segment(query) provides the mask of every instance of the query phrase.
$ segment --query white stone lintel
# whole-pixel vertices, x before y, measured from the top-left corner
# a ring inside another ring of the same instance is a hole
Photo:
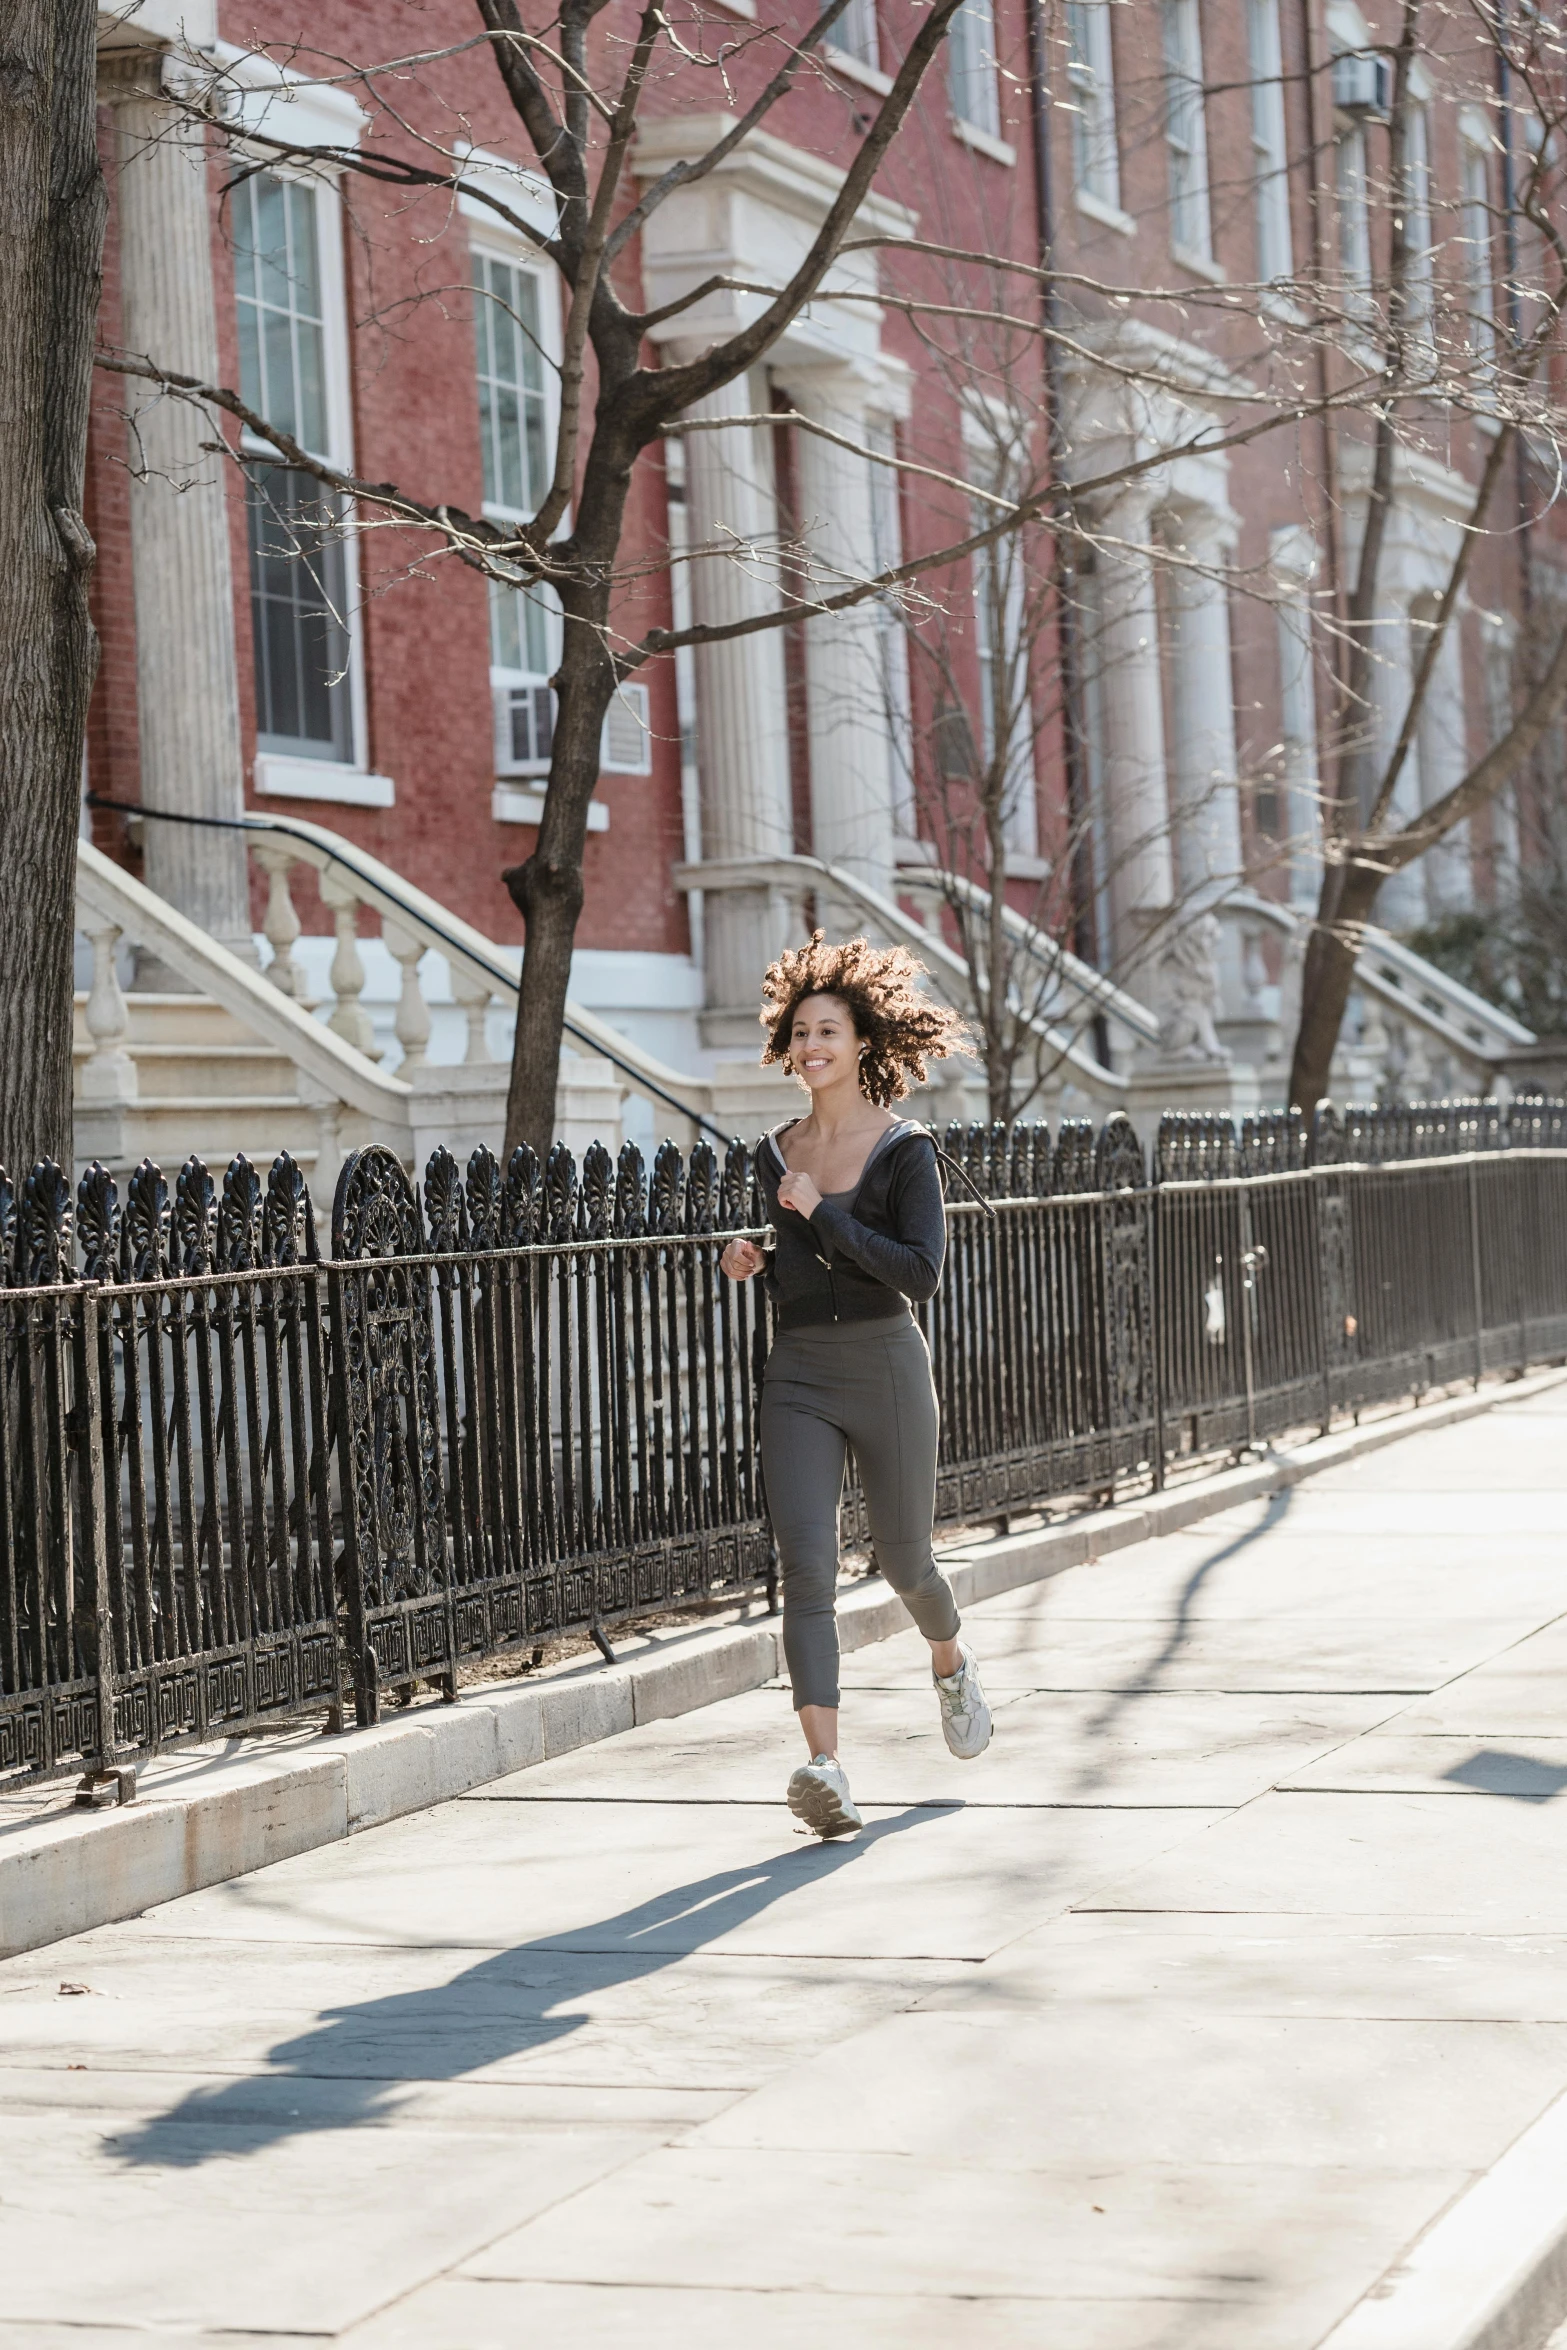
[[[492,817],[498,822],[536,826],[542,822],[546,795],[543,786],[537,788],[498,783],[492,791]],[[609,830],[610,814],[607,806],[595,798],[588,807],[587,831],[601,833]]]
[[[292,798],[387,809],[395,804],[396,794],[393,779],[334,762],[310,760],[258,752],[254,765],[255,790],[263,796]]]
[[[912,370],[908,363],[887,352],[873,357],[851,356],[787,349],[772,371],[774,380],[806,410],[869,412],[906,422],[912,414]]]

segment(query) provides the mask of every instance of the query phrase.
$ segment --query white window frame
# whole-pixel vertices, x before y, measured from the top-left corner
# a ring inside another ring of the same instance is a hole
[[[531,279],[536,287],[545,408],[546,467],[553,467],[560,422],[561,315],[558,272],[521,233],[509,229],[475,190],[487,187],[547,234],[553,220],[552,200],[542,182],[503,159],[470,149],[466,157],[458,207],[469,226],[470,276],[475,279],[480,258],[496,261]],[[486,624],[491,630],[489,674],[495,716],[496,756],[495,813],[515,821],[520,807],[538,796],[527,788],[548,774],[548,758],[514,765],[501,759],[499,738],[502,697],[517,689],[545,689],[560,656],[559,619],[545,606],[550,648],[547,667],[539,671],[500,665],[494,660],[493,613],[488,611]],[[486,518],[501,523],[526,523],[530,514],[486,499],[481,509]],[[479,350],[476,318],[473,393],[477,411]],[[491,597],[509,591],[492,586]],[[475,306],[484,299],[474,287]],[[520,820],[537,821],[536,815],[524,815]]]
[[[1068,0],[1067,25],[1069,48],[1067,79],[1071,90],[1073,174],[1075,193],[1120,211],[1118,136],[1110,0]]]
[[[826,45],[826,54],[833,63],[844,60],[872,74],[881,76],[881,64],[876,0],[848,0],[848,4],[834,25]]]
[[[1188,255],[1207,265],[1213,260],[1201,34],[1200,0],[1160,0],[1163,50],[1165,137],[1169,171],[1171,247],[1177,256]]]
[[[1274,283],[1294,276],[1288,152],[1279,0],[1246,0],[1249,65],[1257,270],[1259,281]]]
[[[994,12],[994,0],[962,0],[962,5],[951,20],[948,33],[948,87],[953,118],[989,138],[1000,140],[1001,126]]]
[[[394,805],[395,789],[391,778],[369,772],[368,719],[364,661],[362,580],[357,536],[348,517],[342,538],[344,610],[342,618],[348,640],[347,680],[353,757],[340,762],[269,750],[255,753],[254,780],[259,795],[381,807]],[[326,447],[309,452],[345,475],[354,468],[351,366],[343,244],[342,198],[337,172],[301,162],[260,157],[267,176],[307,186],[315,197],[317,249],[321,299]],[[277,464],[284,462],[270,444],[250,432],[241,432],[243,455]],[[288,135],[299,136],[308,118],[292,110],[308,101],[309,91],[288,91]],[[273,96],[265,108],[268,125],[285,101]],[[327,114],[328,135],[341,138],[341,130]]]

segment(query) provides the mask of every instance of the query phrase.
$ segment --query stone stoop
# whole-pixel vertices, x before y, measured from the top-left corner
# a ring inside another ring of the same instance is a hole
[[[134,1072],[134,1092],[110,1100],[96,1099],[89,1074],[95,1043],[86,1026],[87,995],[77,992],[73,1047],[77,1161],[99,1159],[120,1177],[149,1156],[171,1179],[193,1152],[219,1175],[236,1153],[243,1151],[263,1172],[280,1150],[289,1150],[309,1178],[317,1160],[321,1133],[316,1112],[300,1098],[294,1065],[285,1052],[258,1039],[221,1005],[196,994],[128,993],[124,999],[130,1025],[121,1047]]]
[[[615,1664],[570,1662],[539,1675],[471,1689],[454,1706],[431,1700],[369,1730],[322,1736],[306,1731],[171,1753],[145,1766],[133,1804],[103,1811],[54,1810],[33,1816],[64,1787],[16,1790],[0,1804],[0,1957],[20,1954],[460,1796],[473,1788],[647,1722],[677,1716],[775,1681],[783,1669],[779,1620],[747,1611],[723,1627],[622,1635],[627,1653]],[[1567,1373],[1560,1367],[1399,1413],[1130,1502],[1010,1536],[941,1547],[940,1557],[962,1607],[1274,1494],[1409,1435],[1448,1425],[1557,1384]],[[908,1629],[911,1620],[895,1592],[875,1577],[839,1589],[840,1644],[847,1654]]]

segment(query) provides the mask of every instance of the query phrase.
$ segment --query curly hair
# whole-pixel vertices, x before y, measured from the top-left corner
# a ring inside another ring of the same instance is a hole
[[[864,1093],[879,1108],[901,1099],[927,1078],[929,1060],[974,1050],[959,1014],[919,990],[926,968],[906,947],[875,948],[863,936],[832,946],[818,929],[805,947],[788,949],[769,966],[764,977],[761,1023],[768,1032],[761,1063],[789,1066],[789,1047],[794,1018],[802,1001],[813,996],[833,996],[847,1007],[856,1035],[864,1045],[859,1075]]]

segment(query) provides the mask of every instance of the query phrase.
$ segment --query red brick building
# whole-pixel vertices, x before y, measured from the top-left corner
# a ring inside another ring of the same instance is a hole
[[[1065,649],[1047,598],[1047,532],[929,574],[902,616],[885,600],[645,663],[606,724],[572,994],[584,1011],[702,1092],[750,1050],[756,966],[806,915],[947,940],[941,983],[961,988],[938,876],[965,857],[951,815],[1002,726],[1009,902],[1079,948],[1051,997],[1045,1106],[1276,1098],[1287,1063],[1291,950],[1316,887],[1318,748],[1327,726],[1325,643],[1365,513],[1366,423],[1311,414],[1230,449],[1222,427],[1320,367],[1291,285],[1308,275],[1371,307],[1382,231],[1388,30],[1342,0],[1082,0],[1030,24],[1028,0],[967,0],[819,300],[770,354],[638,469],[624,551],[624,634],[764,611],[808,578],[819,593],[966,537],[991,500],[1046,479],[1040,263],[1054,254],[1061,466],[1083,488]],[[343,472],[498,521],[527,519],[554,460],[562,296],[524,225],[548,226],[550,200],[467,0],[368,11],[345,0],[168,0],[104,21],[102,140],[111,186],[104,343],[223,385]],[[88,783],[96,799],[226,818],[244,809],[323,825],[514,955],[522,928],[500,875],[532,850],[547,771],[555,624],[547,599],[487,584],[433,538],[342,507],[237,429],[151,387],[105,372],[98,381],[88,484],[103,662],[89,730]],[[322,1002],[343,1040],[430,1075],[471,1047],[505,1053],[506,996],[449,998],[432,931],[398,933],[386,899],[293,869],[298,943],[258,838],[140,820],[94,810],[94,838],[226,947]],[[649,331],[648,351],[679,359],[734,331],[801,255],[889,83],[911,21],[897,0],[854,0],[822,55],[721,168],[656,211],[616,280],[655,312],[709,278],[715,290]],[[1411,236],[1432,321],[1461,307],[1474,351],[1510,330],[1527,266],[1509,204],[1522,118],[1497,112],[1493,63],[1468,19],[1448,19],[1417,69]],[[1559,577],[1550,524],[1483,542],[1401,788],[1411,808],[1439,795],[1509,720],[1519,618]],[[1413,424],[1400,458],[1378,616],[1379,726],[1389,727],[1458,544],[1487,432],[1449,407]],[[1346,1087],[1471,1087],[1510,1027],[1393,946],[1362,987],[1342,1056]],[[691,39],[732,59],[652,85],[632,162],[632,190],[711,144],[777,59],[762,0],[710,0]],[[1507,802],[1388,889],[1381,917],[1404,928],[1494,891],[1513,842]],[[399,187],[353,167],[383,155],[424,160],[456,187]],[[215,65],[229,124],[204,132],[179,104]],[[630,1071],[627,1130],[649,1134],[665,1113]],[[1340,391],[1356,365],[1347,333],[1309,389]],[[626,30],[613,10],[599,28],[607,61]]]

